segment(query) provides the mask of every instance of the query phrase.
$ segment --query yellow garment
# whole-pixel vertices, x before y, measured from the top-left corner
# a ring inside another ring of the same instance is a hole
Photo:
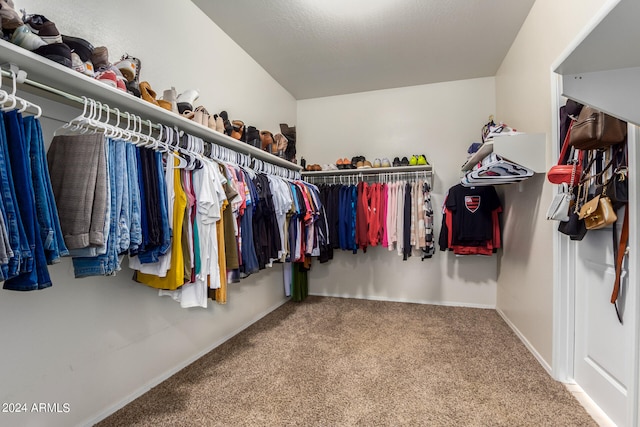
[[[226,304],[227,300],[227,274],[225,250],[223,211],[229,207],[229,203],[226,199],[223,204],[222,211],[219,219],[216,224],[216,227],[218,239],[218,260],[220,275],[220,287],[215,290],[215,301],[221,304]]]
[[[148,274],[137,272],[136,279],[139,282],[157,289],[163,289],[174,290],[184,284],[184,256],[182,248],[182,228],[186,205],[187,205],[187,197],[181,183],[180,169],[174,168],[174,183],[175,199],[173,207],[174,216],[172,226],[173,232],[171,250],[171,264],[166,277],[160,277]]]

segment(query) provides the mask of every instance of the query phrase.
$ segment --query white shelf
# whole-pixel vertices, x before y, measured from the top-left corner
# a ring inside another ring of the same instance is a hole
[[[488,155],[493,152],[510,161],[518,164],[532,170],[537,173],[546,173],[547,169],[546,165],[545,156],[546,137],[545,134],[520,134],[508,136],[498,136],[484,143],[480,148],[462,167],[463,172],[471,170],[473,167]]]
[[[592,106],[629,122],[640,124],[640,47],[638,43],[640,39],[640,26],[637,21],[640,16],[640,0],[612,0],[572,43],[554,68],[555,72],[562,75],[563,87],[562,94],[579,102]]]
[[[85,96],[128,112],[138,115],[144,120],[148,119],[155,123],[162,123],[166,125],[176,126],[183,131],[213,143],[273,164],[297,171],[301,170],[300,166],[208,128],[122,91],[108,86],[91,78],[8,42],[0,39],[0,62],[4,64],[14,64],[28,73],[26,78],[78,97]],[[78,105],[63,98],[27,85],[21,85],[19,89],[74,106]],[[3,82],[7,82],[6,77]]]

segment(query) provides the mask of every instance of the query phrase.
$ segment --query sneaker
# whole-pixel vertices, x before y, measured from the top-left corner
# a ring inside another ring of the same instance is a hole
[[[400,166],[409,166],[409,161],[407,157],[403,157],[400,162]]]
[[[395,157],[393,161],[393,167],[397,167],[401,166],[401,162],[399,158],[400,157]]]
[[[381,162],[381,167],[391,167],[391,163],[388,158],[383,158]]]
[[[428,165],[428,161],[426,160],[426,156],[424,155],[419,155],[417,159],[417,165]]]
[[[57,29],[54,23],[50,21],[43,24],[38,34],[46,43],[50,44],[59,43],[63,43],[62,37],[60,33]]]
[[[95,78],[100,81],[114,88],[121,90],[125,92],[127,91],[125,83],[123,77],[117,75],[115,71],[109,69],[98,73]]]
[[[8,32],[15,30],[25,24],[24,23],[19,15],[14,8],[13,0],[0,0],[0,11],[1,25],[2,29]]]
[[[139,76],[141,63],[139,59],[129,55],[125,54],[121,59],[121,60],[114,64],[120,71],[128,82],[135,81],[139,83]]]
[[[409,161],[409,165],[414,166],[416,166],[418,164],[418,160],[417,156],[413,155],[412,155]]]
[[[109,59],[109,55],[107,47],[103,46],[99,46],[94,49],[91,56],[91,61],[98,72],[104,71],[110,66]]]
[[[66,44],[62,43],[46,44],[45,44],[34,50],[33,52],[48,59],[58,63],[68,68],[72,68],[72,55],[71,50]]]
[[[95,79],[110,86],[114,88],[117,88],[117,82],[118,80],[116,74],[111,70],[107,70],[100,72],[96,75]]]
[[[19,46],[28,50],[33,51],[48,44],[38,36],[32,33],[29,27],[25,25],[23,25],[14,30],[13,35],[12,34],[11,42]]]
[[[363,164],[362,168],[367,169],[372,168],[372,165],[370,161],[366,160],[363,163]]]
[[[358,160],[355,165],[357,169],[361,169],[364,168],[364,162],[360,160]]]
[[[95,48],[90,42],[81,38],[63,35],[62,34],[62,39],[63,43],[67,44],[80,58],[84,62],[91,62],[93,53]],[[93,62],[92,65],[93,68]]]
[[[94,77],[94,72],[93,65],[90,61],[84,62],[82,60],[78,54],[72,50],[71,54],[72,62],[72,68],[76,71],[91,77]]]
[[[373,163],[373,167],[375,168],[379,168],[382,167],[381,160],[377,158],[376,158]]]

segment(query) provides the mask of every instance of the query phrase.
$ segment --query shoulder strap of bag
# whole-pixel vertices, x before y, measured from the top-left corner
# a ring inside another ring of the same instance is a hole
[[[557,165],[562,165],[564,161],[567,151],[568,150],[570,145],[569,142],[571,131],[572,128],[575,121],[575,120],[572,119],[569,125],[565,139],[562,146]]]
[[[626,254],[626,251],[629,234],[629,224],[628,203],[625,206],[625,212],[620,239],[617,249],[615,271],[616,275],[611,298],[611,303],[615,305],[619,295],[623,260]],[[616,311],[620,322],[623,323],[617,305],[616,307]]]

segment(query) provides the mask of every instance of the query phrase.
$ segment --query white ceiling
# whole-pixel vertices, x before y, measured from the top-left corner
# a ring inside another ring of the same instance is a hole
[[[381,89],[491,76],[495,74],[535,0],[191,0],[297,99],[304,99]]]

